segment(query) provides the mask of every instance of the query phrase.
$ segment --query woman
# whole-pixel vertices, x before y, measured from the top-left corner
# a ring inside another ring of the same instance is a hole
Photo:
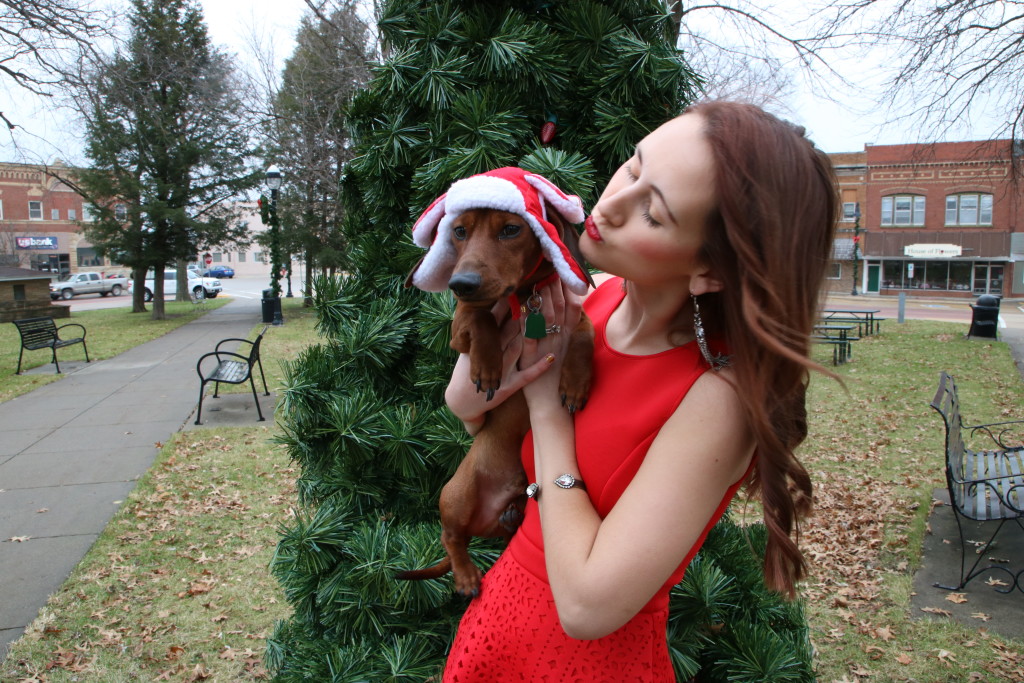
[[[589,296],[585,306],[596,326],[595,381],[586,409],[571,416],[559,403],[558,372],[568,335],[554,333],[536,341],[511,332],[506,376],[495,402],[522,387],[529,407],[532,429],[522,449],[528,478],[538,484],[522,526],[483,582],[481,593],[464,615],[445,670],[445,681],[674,681],[666,644],[667,596],[742,483],[762,501],[769,538],[764,567],[768,586],[790,594],[804,571],[802,555],[790,536],[799,517],[810,509],[810,479],[792,451],[806,436],[804,396],[809,370],[818,367],[807,358],[819,291],[831,250],[837,203],[831,164],[796,128],[750,105],[707,101],[649,134],[612,178],[586,223],[580,246],[589,263],[613,277]],[[472,432],[490,407],[470,382],[461,359],[445,396],[450,407]],[[572,329],[582,302],[557,285],[542,291],[546,323]]]

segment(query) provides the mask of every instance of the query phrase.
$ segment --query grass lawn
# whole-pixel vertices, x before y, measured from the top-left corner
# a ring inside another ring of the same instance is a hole
[[[802,542],[813,571],[803,586],[817,655],[819,682],[1024,681],[1024,645],[983,631],[927,615],[912,614],[909,599],[933,489],[943,486],[942,421],[929,407],[941,369],[956,377],[968,422],[1024,419],[1024,386],[1003,343],[964,339],[965,325],[911,321],[903,325],[884,323],[883,334],[855,342],[853,362],[836,369],[846,387],[822,376],[813,378],[810,400],[811,435],[800,453],[814,479],[818,513],[804,524]],[[274,426],[183,432],[165,446],[159,458],[76,571],[0,667],[0,681],[242,681],[266,678],[261,662],[263,642],[274,621],[290,613],[267,566],[277,540],[277,525],[288,518],[295,503],[294,472],[284,453],[267,443]],[[314,340],[313,319],[300,309],[284,315],[287,323],[266,338],[265,359],[293,358],[300,347]]]
[[[86,340],[90,361],[110,358],[134,347],[159,337],[174,329],[195,319],[209,310],[228,304],[230,298],[207,299],[201,308],[189,302],[165,302],[168,319],[157,322],[151,318],[151,312],[131,313],[130,307],[74,312],[70,318],[54,320],[57,327],[69,323],[82,324],[86,329]],[[0,324],[0,377],[4,378],[0,386],[0,402],[12,399],[63,377],[57,374],[16,375],[20,346],[20,336],[16,327],[11,323]],[[22,363],[22,371],[46,364],[52,365],[52,358],[48,349],[33,351],[26,351]],[[80,344],[57,350],[58,360],[84,360],[85,354]],[[71,328],[71,332],[78,334],[77,328]]]
[[[933,489],[944,487],[944,432],[941,419],[929,405],[937,386],[939,371],[946,370],[956,379],[967,424],[1024,419],[1024,385],[1005,343],[964,338],[967,325],[918,321],[902,324],[883,322],[883,334],[854,342],[854,361],[837,369],[847,389],[825,378],[813,378],[809,404],[810,437],[799,451],[815,482],[816,515],[805,523],[801,543],[811,565],[812,575],[804,587],[821,681],[1024,681],[1024,644],[986,633],[984,616],[979,614],[978,628],[968,628],[940,616],[913,613],[910,601],[914,571],[918,566]]]

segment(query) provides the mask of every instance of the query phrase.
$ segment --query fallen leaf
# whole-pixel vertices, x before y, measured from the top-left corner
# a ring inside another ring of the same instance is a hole
[[[940,608],[932,607],[922,607],[921,611],[940,615],[945,616],[951,616],[951,612]]]
[[[902,653],[895,658],[897,662],[902,665],[907,665],[912,664],[913,660],[910,656],[905,653]]]
[[[964,603],[968,601],[964,593],[949,593],[945,599],[956,604],[960,604]]]
[[[11,542],[15,542],[19,543],[27,541],[31,539],[31,536],[14,536],[6,540]]]

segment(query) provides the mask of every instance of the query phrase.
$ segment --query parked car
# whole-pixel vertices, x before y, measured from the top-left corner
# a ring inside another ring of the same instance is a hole
[[[235,275],[235,271],[230,266],[217,265],[219,266],[213,266],[205,271],[204,275],[208,277],[223,278],[233,278]]]
[[[111,277],[103,278],[100,272],[81,272],[69,276],[64,280],[50,283],[50,293],[51,299],[59,299],[69,300],[77,295],[93,293],[98,293],[102,298],[111,294],[118,296],[127,288],[128,282],[126,278]]]
[[[215,298],[223,289],[222,285],[218,279],[200,277],[196,275],[194,271],[188,270],[188,286],[190,291],[195,298]],[[164,275],[164,298],[176,295],[177,291],[177,273],[173,270],[165,270]],[[148,272],[145,282],[144,300],[148,302],[153,299],[154,283],[153,272]]]

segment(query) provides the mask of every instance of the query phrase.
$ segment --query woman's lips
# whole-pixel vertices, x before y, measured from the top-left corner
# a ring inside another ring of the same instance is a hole
[[[586,233],[592,240],[600,242],[602,239],[596,224],[592,216],[588,216],[586,219],[584,224]]]

